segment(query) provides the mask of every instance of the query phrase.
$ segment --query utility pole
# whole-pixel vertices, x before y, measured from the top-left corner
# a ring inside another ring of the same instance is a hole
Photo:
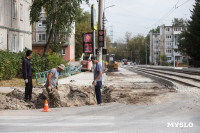
[[[146,51],[145,54],[146,52],[146,66],[147,64],[147,43],[145,43],[145,47]]]
[[[103,28],[103,22],[102,24],[103,20],[103,0],[99,0],[99,6],[98,11],[99,9],[98,14],[98,30],[102,30]],[[98,47],[99,51],[98,57],[98,61],[102,64],[100,65],[104,64],[102,62],[102,47]]]

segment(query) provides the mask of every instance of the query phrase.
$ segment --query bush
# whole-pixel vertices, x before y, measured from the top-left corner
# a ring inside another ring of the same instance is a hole
[[[18,69],[19,69],[19,65],[20,61],[16,55],[12,53],[4,51],[0,51],[0,63],[1,61],[0,68],[1,68],[0,71],[0,80],[5,79],[10,79],[16,77]]]
[[[48,65],[46,66],[49,66],[45,69],[49,70],[53,68],[56,68],[58,65],[63,64],[66,66],[66,61],[62,59],[63,58],[59,55],[55,53],[50,54],[48,53],[46,57],[46,58],[48,61]]]
[[[22,62],[25,57],[25,51],[27,50],[26,48],[23,52],[15,53],[4,51],[0,50],[0,80],[6,80],[11,79],[16,77],[21,78],[22,78]],[[31,60],[31,62],[33,77],[36,73],[46,71],[53,68],[57,67],[60,64],[64,64],[66,67],[66,63],[62,58],[62,57],[54,53],[51,55],[49,54],[45,57],[41,57],[40,55],[33,53]]]

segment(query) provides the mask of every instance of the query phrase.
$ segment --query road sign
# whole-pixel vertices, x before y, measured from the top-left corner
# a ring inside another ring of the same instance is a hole
[[[93,30],[97,30],[97,13],[96,6],[93,4],[91,8],[91,29]]]
[[[98,33],[98,46],[100,47],[104,47],[104,30],[99,30]]]
[[[85,53],[92,54],[93,52],[93,33],[84,33],[83,36],[83,53]]]

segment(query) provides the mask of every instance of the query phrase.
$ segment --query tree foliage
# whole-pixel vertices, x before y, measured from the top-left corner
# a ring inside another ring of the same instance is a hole
[[[76,18],[76,24],[75,28],[76,26],[75,41],[76,46],[75,49],[75,56],[76,60],[79,60],[83,52],[83,39],[82,37],[83,33],[92,32],[91,27],[91,16],[89,12],[83,12],[83,10],[80,10],[79,15],[80,13],[79,17]]]
[[[185,27],[186,25],[186,24],[183,18],[178,19],[180,18],[174,18],[172,21],[172,26],[176,26]]]
[[[133,36],[132,37],[131,33],[126,33],[125,36],[126,43],[125,44],[123,43],[118,42],[114,45],[116,45],[113,49],[112,47],[111,51],[114,55],[115,53],[116,59],[120,59],[120,60],[125,58],[126,59],[132,60],[134,62],[141,64],[145,64],[146,59],[145,54],[145,37],[141,35]]]
[[[45,47],[44,55],[45,55],[49,48],[50,42],[52,41],[53,35],[53,34],[57,35],[62,33],[66,33],[66,32],[70,33],[72,26],[71,24],[74,22],[80,9],[80,4],[84,1],[89,2],[89,0],[47,0],[34,0],[32,5],[30,9],[31,9],[30,13],[30,17],[31,23],[32,24],[39,21],[41,13],[40,13],[42,8],[44,8],[46,13],[46,29],[47,27],[46,33],[49,35],[47,43]]]
[[[132,60],[136,62],[141,64],[145,64],[146,57],[145,56],[145,40],[144,36],[140,35],[136,35],[138,36],[131,37],[131,39],[127,42],[128,48],[130,52],[131,55],[132,53]],[[130,55],[129,56],[131,59]]]
[[[179,39],[179,43],[178,48],[179,46],[179,51],[186,54],[195,60],[200,60],[200,0],[196,0],[196,2],[194,6],[194,8],[192,12],[191,20],[187,22],[187,30],[183,31]]]

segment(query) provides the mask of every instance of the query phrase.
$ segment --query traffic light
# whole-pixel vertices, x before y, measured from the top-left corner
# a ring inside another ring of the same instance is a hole
[[[107,49],[102,49],[102,54],[105,55],[107,54]]]
[[[104,30],[99,30],[98,33],[98,46],[100,47],[104,47]]]
[[[83,53],[87,53],[92,54],[93,52],[93,33],[84,33],[83,36]]]
[[[96,56],[97,55],[99,55],[99,49],[95,49]]]

